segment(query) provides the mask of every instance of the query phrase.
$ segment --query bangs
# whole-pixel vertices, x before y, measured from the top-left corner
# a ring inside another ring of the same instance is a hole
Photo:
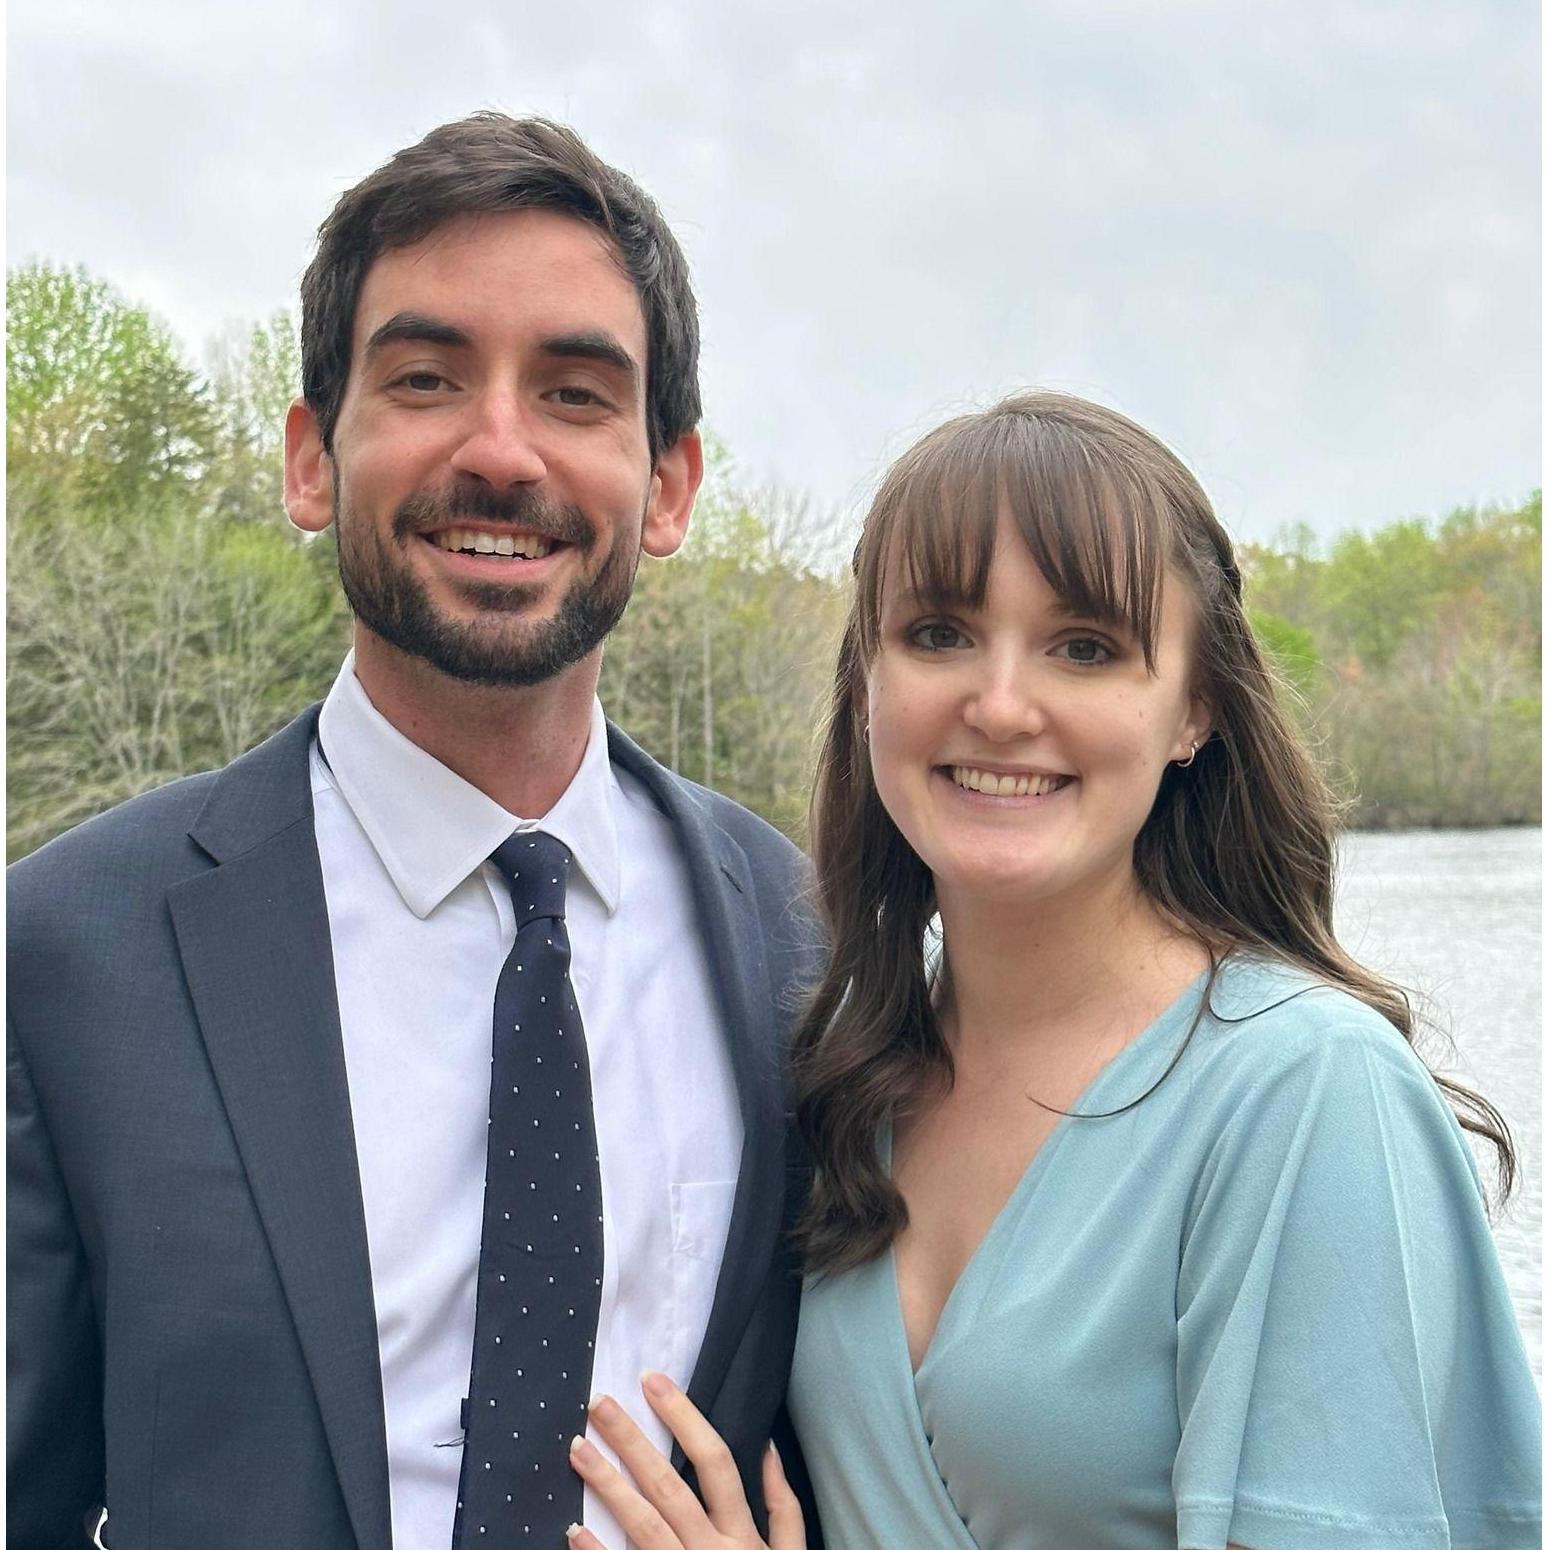
[[[1006,510],[1042,576],[1073,615],[1127,631],[1139,644],[1151,670],[1171,526],[1167,495],[1117,449],[1059,418],[1016,411],[1011,405],[948,423],[925,438],[892,467],[868,515],[855,557],[861,641],[868,660],[879,646],[885,590],[895,576],[932,608],[978,610],[986,601],[1000,514]]]

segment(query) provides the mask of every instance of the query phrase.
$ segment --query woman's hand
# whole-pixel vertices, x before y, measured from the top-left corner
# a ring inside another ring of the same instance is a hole
[[[762,1475],[771,1533],[769,1547],[759,1538],[730,1449],[681,1390],[661,1373],[645,1375],[641,1385],[649,1406],[670,1429],[695,1470],[706,1506],[616,1401],[602,1395],[591,1406],[590,1419],[632,1475],[634,1486],[583,1436],[572,1441],[571,1465],[602,1500],[639,1550],[806,1550],[801,1506],[788,1484],[773,1444],[766,1451]],[[568,1535],[575,1550],[605,1550],[589,1529],[576,1527]]]

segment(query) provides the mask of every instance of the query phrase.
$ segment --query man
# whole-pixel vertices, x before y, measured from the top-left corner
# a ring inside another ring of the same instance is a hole
[[[286,508],[302,529],[337,528],[340,575],[355,617],[354,648],[326,701],[225,770],[175,783],[81,826],[11,869],[9,1542],[33,1547],[82,1542],[105,1508],[104,1543],[120,1547],[425,1547],[558,1543],[584,1501],[565,1454],[594,1390],[621,1396],[665,1450],[672,1438],[639,1397],[639,1374],[657,1368],[687,1388],[729,1442],[756,1503],[763,1445],[780,1421],[797,1294],[781,1231],[789,1217],[779,1049],[814,954],[794,848],[745,811],[666,772],[605,723],[595,698],[604,639],[625,606],[639,555],[670,556],[683,540],[701,475],[696,312],[682,255],[651,200],[559,126],[484,113],[433,131],[339,200],[303,282],[303,392],[286,423]],[[621,1548],[619,1528],[589,1498],[586,1524]]]

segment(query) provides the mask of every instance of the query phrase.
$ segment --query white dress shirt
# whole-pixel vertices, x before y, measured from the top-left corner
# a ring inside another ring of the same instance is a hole
[[[515,932],[508,890],[486,858],[513,831],[538,827],[567,844],[575,859],[567,902],[573,985],[586,1032],[601,1169],[605,1266],[592,1387],[618,1397],[665,1452],[672,1440],[639,1395],[639,1374],[657,1368],[686,1385],[702,1343],[728,1228],[743,1136],[733,1073],[683,862],[670,824],[635,781],[610,765],[602,708],[594,702],[589,739],[579,771],[554,807],[537,822],[514,816],[399,733],[371,704],[355,675],[352,652],[326,699],[313,752],[312,787],[371,1264],[383,1383],[394,1550],[449,1550],[461,1458],[460,1402],[468,1391],[484,1186],[494,986]],[[584,1522],[613,1550],[627,1544],[616,1522],[588,1490]]]

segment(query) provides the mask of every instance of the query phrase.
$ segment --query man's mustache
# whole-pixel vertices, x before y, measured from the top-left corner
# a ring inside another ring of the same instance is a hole
[[[394,537],[402,540],[467,519],[504,524],[587,550],[596,542],[596,531],[578,507],[558,505],[543,498],[537,491],[523,485],[503,492],[482,485],[458,485],[445,492],[419,492],[401,503],[393,518]]]

